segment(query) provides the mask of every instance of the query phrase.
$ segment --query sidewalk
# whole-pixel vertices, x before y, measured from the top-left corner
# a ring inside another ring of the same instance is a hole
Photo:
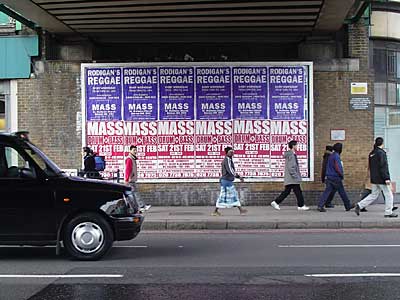
[[[368,207],[368,212],[362,213],[358,217],[353,211],[345,212],[343,206],[338,206],[323,213],[316,210],[316,207],[311,207],[310,211],[298,211],[297,207],[289,206],[281,206],[281,210],[277,211],[269,206],[249,206],[245,208],[249,211],[246,215],[239,215],[238,209],[219,209],[223,216],[215,217],[210,215],[215,207],[205,206],[153,207],[146,213],[143,230],[216,230],[233,229],[238,230],[242,229],[246,230],[253,229],[330,229],[353,228],[400,228],[400,218],[384,218],[384,204],[377,204]]]

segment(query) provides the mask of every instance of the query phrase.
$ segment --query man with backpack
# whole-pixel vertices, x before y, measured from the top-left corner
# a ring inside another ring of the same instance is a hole
[[[86,146],[87,147],[83,147],[83,159],[84,165],[83,174],[88,178],[98,179],[101,178],[100,174],[96,168],[96,162],[94,153],[92,149]]]

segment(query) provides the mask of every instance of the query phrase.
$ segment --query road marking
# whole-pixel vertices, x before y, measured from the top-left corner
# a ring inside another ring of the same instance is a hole
[[[310,277],[326,278],[333,277],[400,277],[400,273],[356,273],[352,274],[306,274],[303,276]]]
[[[1,245],[0,248],[53,248],[57,247],[53,245],[39,246],[25,245],[21,246],[17,245]],[[148,248],[148,246],[144,245],[136,245],[138,246],[132,245],[113,245],[112,248]]]
[[[353,245],[350,244],[346,245],[278,245],[279,248],[374,248],[393,247],[400,247],[400,245],[395,245],[397,244],[391,245],[386,244],[378,245],[373,245],[375,244],[367,245]]]
[[[144,245],[137,246],[131,245],[114,245],[113,248],[148,248],[148,246]]]
[[[7,274],[0,274],[0,278],[120,278],[124,277],[123,275],[119,274],[82,274],[68,275],[48,274],[25,274],[21,275]]]

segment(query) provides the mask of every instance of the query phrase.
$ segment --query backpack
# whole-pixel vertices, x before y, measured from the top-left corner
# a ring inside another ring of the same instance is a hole
[[[100,156],[96,155],[94,156],[95,162],[95,170],[98,171],[104,171],[106,166],[105,158],[104,156]]]

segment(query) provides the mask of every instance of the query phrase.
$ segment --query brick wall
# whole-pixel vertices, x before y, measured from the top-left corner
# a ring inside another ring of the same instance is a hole
[[[314,108],[315,182],[303,185],[307,205],[315,205],[324,187],[319,181],[322,155],[327,144],[331,144],[330,129],[346,129],[346,136],[342,157],[345,170],[345,185],[351,199],[357,200],[366,174],[367,156],[373,142],[373,112],[365,111],[356,112],[349,110],[350,82],[369,82],[369,97],[373,95],[372,75],[368,71],[368,36],[365,25],[358,24],[349,26],[349,52],[352,58],[360,58],[360,72],[314,72]],[[80,63],[48,61],[45,64],[45,72],[34,79],[20,80],[18,86],[19,128],[29,130],[33,141],[37,144],[57,163],[63,168],[78,168],[81,164],[81,132],[75,115],[81,110],[80,77]],[[161,183],[157,184],[140,184],[141,197],[148,203],[155,205],[213,205],[219,193],[219,183]],[[247,205],[268,205],[282,189],[282,183],[237,183],[241,200]],[[295,205],[295,198],[291,195],[283,205]]]
[[[31,137],[33,142],[42,148],[47,155],[63,168],[76,168],[80,167],[81,162],[81,131],[77,131],[77,112],[81,112],[80,73],[80,63],[56,62],[44,62],[44,72],[31,79],[22,79],[18,81],[18,126],[20,130],[27,130],[31,132]]]

